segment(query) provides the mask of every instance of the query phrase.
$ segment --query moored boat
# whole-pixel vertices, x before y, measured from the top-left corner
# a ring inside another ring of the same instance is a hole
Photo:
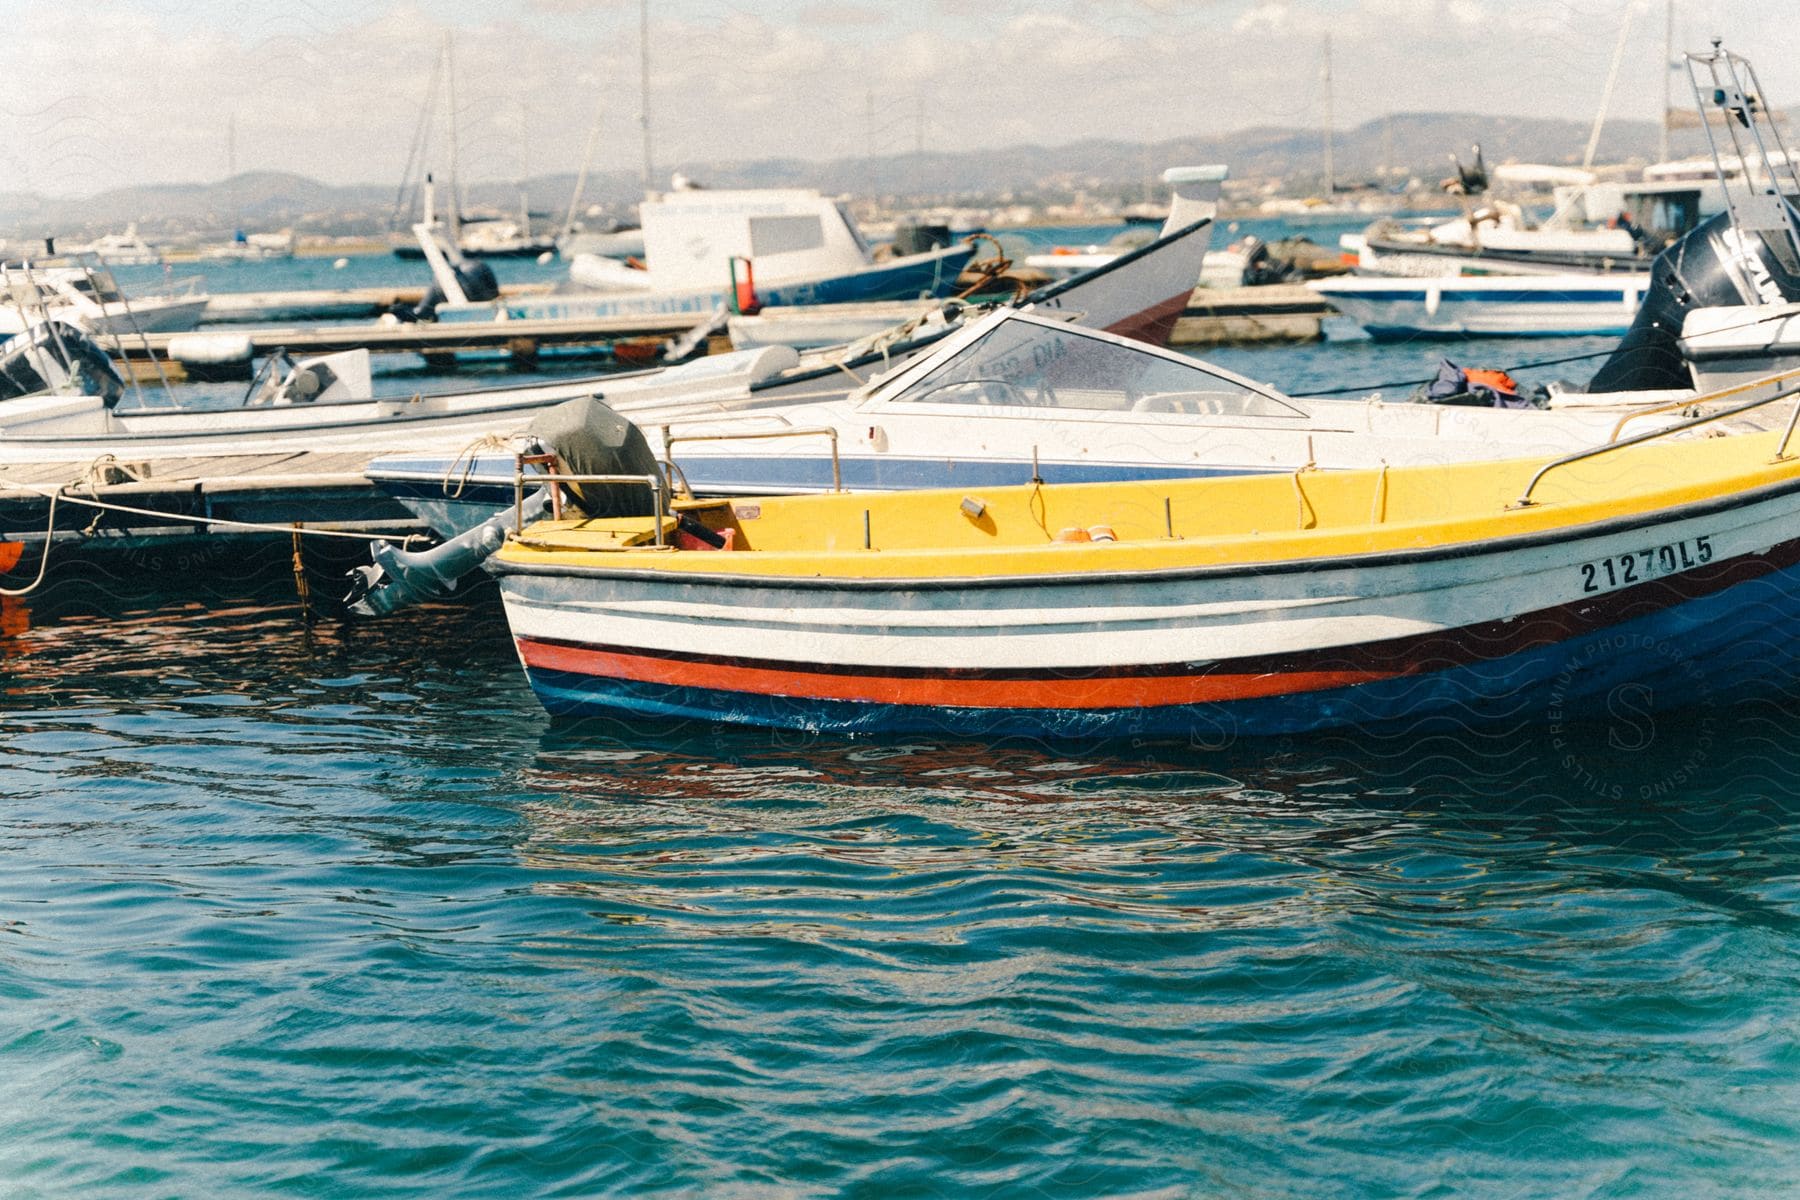
[[[552,713],[694,718],[816,731],[929,731],[964,736],[1257,735],[1387,722],[1569,719],[1602,708],[1624,686],[1641,709],[1725,700],[1794,681],[1800,658],[1800,459],[1788,452],[1786,432],[1603,447],[1558,459],[1217,479],[676,503],[667,515],[558,519],[530,525],[491,559],[524,670]]]
[[[1620,336],[1629,328],[1650,285],[1650,275],[1535,274],[1511,276],[1424,278],[1353,276],[1312,281],[1307,285],[1375,338]]]

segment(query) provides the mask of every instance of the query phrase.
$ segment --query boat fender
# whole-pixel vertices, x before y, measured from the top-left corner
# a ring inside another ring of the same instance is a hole
[[[253,345],[251,337],[235,334],[187,334],[170,338],[167,351],[169,359],[186,364],[213,365],[250,362],[253,356]]]

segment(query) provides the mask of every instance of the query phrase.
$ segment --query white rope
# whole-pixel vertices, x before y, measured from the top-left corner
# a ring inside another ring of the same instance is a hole
[[[486,449],[508,449],[514,436],[489,433],[476,439],[459,451],[446,468],[440,480],[442,490],[449,498],[460,498],[476,466],[479,451]],[[452,480],[466,457],[467,461],[453,487]]]
[[[14,487],[50,498],[54,504],[59,497],[65,502],[102,510],[154,518],[177,524],[197,524],[282,533],[293,533],[294,523],[253,522],[227,518],[181,514],[134,507],[70,494],[63,489],[0,477],[0,486]],[[306,536],[343,538],[371,542],[400,542],[404,545],[423,535],[416,534],[389,534],[319,529],[302,527],[301,532]]]

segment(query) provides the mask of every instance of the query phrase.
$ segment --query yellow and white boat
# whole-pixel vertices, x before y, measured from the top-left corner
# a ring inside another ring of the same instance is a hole
[[[1800,459],[1787,452],[1791,432],[1625,443],[1552,459],[1220,478],[676,503],[663,517],[556,520],[529,525],[491,560],[525,671],[552,712],[674,715],[793,728],[1072,736],[1292,731],[1375,722],[1569,716],[1600,704],[1621,684],[1648,690],[1635,702],[1665,708],[1792,682],[1800,665]]]

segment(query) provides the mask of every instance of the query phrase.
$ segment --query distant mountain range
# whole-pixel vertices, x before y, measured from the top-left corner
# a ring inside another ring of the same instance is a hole
[[[821,162],[787,158],[749,162],[671,162],[666,165],[710,186],[804,186],[888,202],[893,207],[987,200],[1058,201],[1077,195],[1142,199],[1148,183],[1167,165],[1225,162],[1237,179],[1282,179],[1295,194],[1317,190],[1322,181],[1322,136],[1316,129],[1253,128],[1215,136],[1179,138],[1151,144],[1095,139],[1060,146],[889,154]],[[131,187],[78,198],[0,192],[0,232],[13,238],[84,237],[136,223],[146,236],[164,238],[292,227],[304,233],[379,234],[395,224],[397,184],[334,186],[285,172],[256,172],[213,183]],[[1480,142],[1490,165],[1508,161],[1578,164],[1589,134],[1587,122],[1453,113],[1412,113],[1367,122],[1333,137],[1338,182],[1417,177],[1431,183],[1449,173],[1449,156]],[[544,225],[560,223],[576,179],[572,171],[513,183],[485,182],[464,186],[464,209],[517,214],[524,200]],[[1648,162],[1656,152],[1658,127],[1648,120],[1609,121],[1600,144],[1599,162]],[[583,202],[623,211],[640,197],[640,182],[634,170],[592,173]],[[1699,130],[1678,131],[1671,152],[1681,157],[1705,151]]]

